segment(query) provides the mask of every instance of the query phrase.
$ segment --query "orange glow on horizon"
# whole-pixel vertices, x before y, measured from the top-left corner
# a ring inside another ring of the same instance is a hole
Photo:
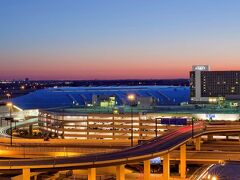
[[[23,79],[27,77],[31,79],[42,80],[52,79],[61,80],[71,80],[112,79],[166,79],[189,78],[189,72],[194,64],[209,64],[211,70],[240,70],[240,65],[237,58],[233,58],[234,62],[230,65],[225,63],[224,58],[202,59],[202,57],[195,58],[194,60],[190,57],[185,58],[172,56],[154,57],[149,57],[145,56],[139,57],[123,56],[117,57],[117,55],[105,59],[102,57],[98,57],[64,56],[59,57],[59,55],[51,57],[44,55],[29,55],[31,56],[5,57],[10,62],[12,58],[16,58],[20,61],[26,63],[20,63],[14,66],[9,64],[4,64],[0,67],[1,73],[0,79]],[[222,61],[222,63],[218,62]]]

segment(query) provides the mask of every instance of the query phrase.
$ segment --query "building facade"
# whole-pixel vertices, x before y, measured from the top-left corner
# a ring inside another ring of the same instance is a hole
[[[230,99],[240,99],[240,71],[210,71],[208,66],[204,65],[202,66],[193,66],[192,70],[190,73],[190,91],[191,101],[194,102],[218,102],[219,100]]]
[[[106,140],[130,140],[132,135],[134,140],[147,140],[162,134],[165,131],[169,129],[174,129],[182,125],[175,123],[170,126],[165,123],[161,123],[160,118],[174,119],[178,118],[178,120],[185,119],[191,119],[191,115],[183,115],[181,114],[174,116],[167,114],[153,113],[149,113],[145,114],[137,112],[121,114],[108,113],[108,114],[97,113],[93,114],[69,113],[68,114],[67,110],[64,112],[40,111],[38,124],[41,131],[45,134],[52,134],[55,138],[74,139],[83,139]]]

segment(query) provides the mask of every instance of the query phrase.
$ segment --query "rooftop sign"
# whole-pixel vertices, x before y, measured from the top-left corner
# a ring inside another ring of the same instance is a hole
[[[194,65],[193,67],[192,65],[192,70],[195,71],[209,71],[209,66],[207,65]]]

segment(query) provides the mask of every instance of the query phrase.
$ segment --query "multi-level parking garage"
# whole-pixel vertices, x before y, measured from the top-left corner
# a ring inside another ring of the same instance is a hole
[[[63,138],[93,139],[128,140],[132,135],[135,140],[146,140],[161,134],[168,128],[172,128],[160,123],[161,117],[165,119],[166,118],[157,114],[147,115],[143,115],[139,113],[134,113],[131,117],[131,114],[69,114],[66,112],[56,112],[40,111],[39,124],[40,129],[44,132],[52,132],[55,136]]]

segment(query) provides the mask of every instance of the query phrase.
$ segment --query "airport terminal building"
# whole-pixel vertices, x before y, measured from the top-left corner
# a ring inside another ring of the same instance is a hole
[[[14,104],[20,108],[25,109],[47,109],[56,108],[79,107],[84,107],[99,106],[104,107],[119,106],[130,105],[131,102],[128,99],[128,95],[132,94],[136,95],[134,101],[138,107],[146,108],[150,106],[178,105],[179,105],[183,102],[189,102],[189,87],[159,86],[109,86],[107,87],[78,87],[56,88],[51,88],[40,90],[30,93],[27,95],[15,98],[12,100]]]

